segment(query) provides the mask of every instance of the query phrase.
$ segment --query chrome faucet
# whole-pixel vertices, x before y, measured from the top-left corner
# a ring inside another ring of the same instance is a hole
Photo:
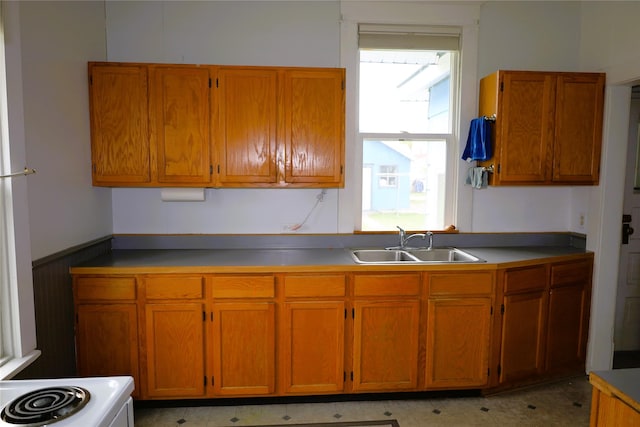
[[[433,232],[429,231],[425,233],[419,233],[411,234],[407,236],[405,230],[398,226],[396,226],[399,231],[399,237],[400,243],[398,247],[394,247],[400,249],[405,249],[408,242],[412,239],[416,238],[420,238],[424,241],[429,236],[429,245],[427,249],[431,251],[433,244]],[[393,248],[386,248],[389,249],[395,249]]]

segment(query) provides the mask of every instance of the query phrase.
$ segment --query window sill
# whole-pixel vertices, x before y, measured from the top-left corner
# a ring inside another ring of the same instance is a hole
[[[11,359],[5,363],[0,367],[0,380],[5,380],[10,379],[13,377],[32,363],[41,355],[41,350],[34,350],[25,356],[19,358],[15,358]]]

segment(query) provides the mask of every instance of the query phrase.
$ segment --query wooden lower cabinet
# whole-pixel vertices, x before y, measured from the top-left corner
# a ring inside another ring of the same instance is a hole
[[[345,390],[345,347],[346,313],[346,274],[288,274],[283,276],[283,286],[282,290],[284,301],[281,305],[279,324],[280,353],[279,362],[279,377],[281,392],[285,394],[309,394],[340,393]]]
[[[584,368],[591,288],[592,255],[557,262],[545,262],[503,269],[399,271],[323,272],[179,274],[173,273],[92,275],[79,273],[73,276],[78,374],[84,376],[132,375],[136,384],[135,397],[142,399],[188,399],[437,390],[505,388],[568,374]]]
[[[76,318],[75,333],[78,375],[83,377],[128,375],[133,377],[135,382],[134,397],[140,397],[138,312],[136,302],[137,288],[135,276],[112,276],[108,277],[92,276],[77,276],[72,279]]]
[[[354,340],[353,363],[353,381],[352,390],[357,391],[403,390],[412,390],[417,388],[419,320],[419,301],[390,301],[386,302],[368,301],[355,301],[354,306]]]
[[[205,337],[204,306],[201,302],[181,303],[162,303],[145,304],[145,313],[146,339],[145,345],[146,355],[146,396],[150,398],[186,398],[205,397],[205,362],[204,341]]]
[[[353,347],[352,388],[353,392],[416,390],[418,386],[418,358],[420,327],[419,323],[420,311],[420,274],[413,273],[387,274],[355,275],[354,280],[354,299],[352,312],[353,324]]]
[[[592,264],[591,260],[581,260],[574,262],[552,264],[549,295],[548,322],[546,349],[546,370],[550,373],[570,371],[584,368],[588,335],[591,289]]]
[[[136,382],[134,397],[139,395],[139,382],[137,308],[135,304],[79,304],[76,308],[76,331],[77,365],[78,375],[83,377],[124,375],[132,376]]]
[[[481,273],[444,273],[428,275],[429,298],[427,304],[426,361],[426,375],[425,382],[427,388],[482,388],[488,384],[489,376],[489,360],[490,354],[494,276],[491,271]]]
[[[283,308],[281,322],[282,357],[281,364],[281,372],[283,392],[289,394],[324,393],[338,393],[344,390],[344,375],[345,301],[295,301],[285,303]]]
[[[275,304],[271,302],[226,302],[213,304],[212,335],[211,348],[213,363],[213,391],[215,395],[228,396],[253,395],[261,395],[272,394],[275,390]]]
[[[516,381],[543,373],[545,360],[545,337],[547,313],[547,295],[546,288],[548,269],[544,264],[536,266],[512,269],[503,272],[504,294],[500,310],[502,331],[500,361],[498,367],[499,382],[503,383]]]

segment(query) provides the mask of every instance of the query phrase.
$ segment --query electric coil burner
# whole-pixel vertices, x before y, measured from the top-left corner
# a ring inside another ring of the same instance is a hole
[[[96,377],[16,380],[0,380],[0,427],[38,427],[42,426],[63,427],[134,427],[132,392],[134,388],[133,378],[129,376],[109,376],[107,377]]]
[[[16,398],[4,408],[0,414],[1,419],[10,424],[33,427],[48,425],[64,419],[73,415],[85,406],[90,399],[90,395],[89,391],[83,388],[74,386],[57,386],[34,390]]]

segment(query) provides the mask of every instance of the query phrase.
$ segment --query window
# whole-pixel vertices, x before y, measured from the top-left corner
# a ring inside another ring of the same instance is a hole
[[[457,29],[404,26],[359,24],[359,136],[362,146],[363,169],[362,174],[362,214],[360,228],[364,231],[395,230],[397,225],[408,230],[433,230],[445,228],[445,211],[451,195],[447,193],[447,181],[452,180],[453,174],[447,167],[453,154],[456,140],[453,131],[456,122],[458,87],[457,83],[459,34]]]

